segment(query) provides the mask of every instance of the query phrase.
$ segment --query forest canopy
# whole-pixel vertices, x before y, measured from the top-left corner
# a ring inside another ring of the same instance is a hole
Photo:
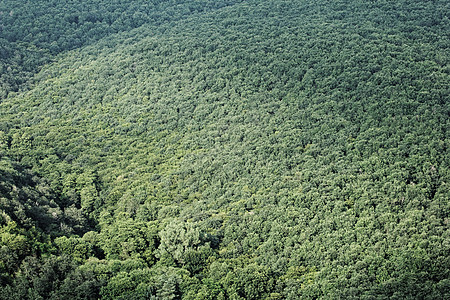
[[[0,9],[0,299],[434,299],[450,299],[450,234],[449,77],[449,1],[400,1],[218,0],[35,1],[3,0]]]

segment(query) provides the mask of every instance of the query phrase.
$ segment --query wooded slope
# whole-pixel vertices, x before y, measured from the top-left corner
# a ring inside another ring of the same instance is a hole
[[[50,18],[52,1],[29,2],[31,13],[21,12],[22,19],[2,19],[2,41],[15,53],[33,60],[33,68],[13,55],[2,55],[2,96],[0,106],[0,200],[1,210],[0,297],[23,299],[153,299],[297,299],[301,298],[348,299],[449,299],[449,183],[449,36],[448,1],[193,1],[128,1],[106,1],[106,11],[95,10],[98,0],[55,10],[56,18]],[[13,18],[15,1],[5,0],[0,11]],[[19,28],[29,28],[29,23],[38,35],[25,36]]]

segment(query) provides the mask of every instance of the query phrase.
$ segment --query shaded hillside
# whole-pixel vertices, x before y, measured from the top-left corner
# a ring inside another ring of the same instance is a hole
[[[11,94],[0,105],[0,127],[3,153],[17,165],[44,180],[52,196],[48,205],[65,213],[71,207],[82,219],[77,224],[67,220],[65,231],[51,227],[51,220],[34,225],[50,236],[48,256],[30,256],[14,269],[8,269],[8,285],[2,288],[3,297],[13,294],[18,298],[72,298],[200,299],[397,298],[449,298],[449,148],[448,129],[450,125],[448,4],[444,1],[332,1],[274,1],[217,2],[217,9],[196,11],[164,22],[143,21],[137,28],[115,33],[58,56],[35,76],[30,90]],[[177,10],[189,11],[189,1],[178,1]],[[13,187],[11,180],[4,176],[3,186]],[[35,189],[37,181],[27,181]]]
[[[90,1],[70,1],[62,2],[57,0],[33,1],[8,0],[0,2],[0,100],[8,95],[11,91],[15,92],[28,86],[30,78],[44,65],[51,62],[57,54],[92,44],[108,35],[120,32],[125,32],[143,25],[157,27],[169,22],[183,19],[202,12],[212,11],[243,1],[239,0],[212,1],[208,0],[189,1],[120,1],[114,0]]]

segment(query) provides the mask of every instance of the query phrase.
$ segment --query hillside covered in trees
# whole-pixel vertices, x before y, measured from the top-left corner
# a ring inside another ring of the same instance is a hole
[[[450,299],[450,132],[450,5],[449,1],[277,0],[138,0],[36,1],[2,0],[0,10],[0,299]]]

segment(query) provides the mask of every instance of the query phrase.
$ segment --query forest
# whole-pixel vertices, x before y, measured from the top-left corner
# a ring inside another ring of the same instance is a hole
[[[334,0],[134,0],[38,1],[1,0],[0,10],[0,299],[450,299],[450,2],[443,0]]]

